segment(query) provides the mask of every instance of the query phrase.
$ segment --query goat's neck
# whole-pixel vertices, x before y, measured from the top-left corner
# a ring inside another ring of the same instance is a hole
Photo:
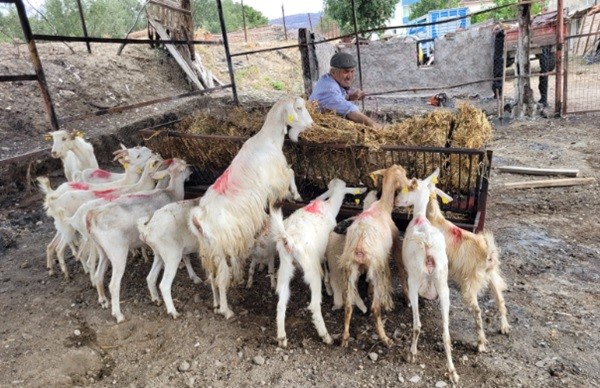
[[[447,226],[448,221],[447,221],[442,213],[438,203],[437,199],[429,199],[426,210],[426,215],[429,221],[434,224],[438,227],[443,227]]]
[[[395,181],[392,179],[387,179],[384,177],[382,190],[382,194],[380,200],[378,201],[380,209],[387,212],[392,212],[394,204],[395,187],[394,186]]]
[[[340,210],[345,195],[345,191],[343,190],[341,191],[334,191],[329,198],[325,203],[327,204],[327,210],[332,217],[336,218]]]
[[[281,121],[280,117],[282,116],[282,106],[276,106],[268,112],[264,123],[260,131],[254,137],[259,138],[261,143],[265,142],[270,143],[278,149],[282,149],[284,141],[285,133],[287,132],[286,123]]]
[[[73,146],[72,151],[80,161],[88,161],[89,156],[90,156],[88,152],[86,152],[86,144],[84,140],[79,138],[76,138],[73,142]],[[92,152],[92,157],[93,159],[89,161],[92,165],[95,163],[95,166],[93,166],[93,168],[97,168],[99,167],[96,161],[95,155]]]
[[[170,179],[169,184],[165,190],[173,199],[174,201],[178,201],[184,199],[184,180],[185,178],[183,174],[175,176],[171,176]]]
[[[149,169],[144,169],[144,170],[138,181],[138,182],[131,186],[131,192],[150,190],[154,188],[155,184],[153,180],[150,176],[151,173]]]

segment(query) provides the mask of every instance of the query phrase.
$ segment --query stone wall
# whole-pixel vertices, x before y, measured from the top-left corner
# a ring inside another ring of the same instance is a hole
[[[449,86],[492,78],[494,41],[491,28],[470,29],[438,38],[434,41],[435,60],[433,65],[418,67],[417,62],[417,44],[413,41],[405,41],[401,38],[395,38],[385,41],[375,41],[360,47],[363,82],[363,88],[367,94],[402,89],[437,88],[440,89],[398,93],[402,97],[425,97],[442,91],[451,96],[477,94],[481,97],[492,97],[491,81],[452,89],[446,88]],[[328,71],[330,54],[325,50],[317,51],[320,75]],[[352,47],[343,49],[356,55],[356,48]],[[359,87],[357,74],[353,87]],[[326,46],[326,44],[316,46]]]

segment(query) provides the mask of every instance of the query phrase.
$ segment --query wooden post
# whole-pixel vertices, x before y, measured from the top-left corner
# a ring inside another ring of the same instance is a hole
[[[299,28],[298,37],[300,47],[299,48],[301,56],[301,61],[303,73],[304,86],[306,97],[309,97],[312,92],[313,85],[318,79],[318,66],[315,49],[314,41],[314,37],[309,29],[303,28]]]
[[[283,3],[282,4],[282,17],[284,30],[285,38],[286,42],[288,40],[287,29],[285,19],[285,15]]]
[[[51,97],[48,88],[41,61],[38,54],[37,47],[33,38],[31,29],[22,0],[16,0],[15,4],[26,41],[27,41],[33,65],[41,91],[42,97],[44,101],[44,105],[47,116],[53,130],[55,131],[59,129],[58,121],[54,109]]]
[[[244,33],[245,42],[247,43],[248,41],[247,34],[247,30],[245,14],[245,10],[243,0],[241,0],[242,13],[242,17]]]
[[[358,33],[357,20],[355,0],[351,0],[352,8],[353,19],[354,29],[354,33],[356,42],[357,60],[358,64],[359,82],[359,88],[363,91],[363,86],[362,69],[361,65],[360,46],[360,42]],[[364,109],[364,100],[365,99],[361,100],[363,111]]]
[[[518,70],[517,87],[517,95],[515,111],[515,117],[521,117],[524,115],[533,116],[533,90],[531,89],[530,68],[530,36],[531,14],[531,3],[521,3],[518,7],[518,13],[519,33],[517,43],[517,54],[516,58]]]
[[[557,18],[556,22],[557,34],[557,39],[555,67],[556,72],[555,81],[555,114],[560,115],[562,111],[562,92],[563,70],[563,56],[564,34],[563,0],[557,0]]]

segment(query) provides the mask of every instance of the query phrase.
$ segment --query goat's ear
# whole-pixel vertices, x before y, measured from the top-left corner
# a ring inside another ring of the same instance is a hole
[[[294,125],[298,120],[298,116],[295,107],[295,99],[292,99],[285,104],[285,108],[283,113],[285,117],[284,118],[286,125]]]
[[[453,198],[441,190],[437,188],[435,188],[435,194],[441,198],[443,203],[446,204],[447,204],[453,201]]]
[[[427,183],[437,184],[439,182],[438,179],[440,171],[439,167],[434,170],[434,171],[430,176],[426,178]]]
[[[156,172],[151,177],[155,180],[161,180],[165,178],[168,174],[168,172],[167,170],[164,170]]]
[[[374,185],[374,186],[378,186],[378,180],[377,176],[383,176],[384,172],[388,169],[379,169],[381,170],[374,171],[369,174],[371,175],[369,175]]]
[[[45,133],[43,137],[45,141],[51,141],[52,139],[52,134],[50,133]]]
[[[403,191],[401,192],[406,193],[410,191],[413,191],[417,189],[419,184],[418,179],[414,178],[413,178],[408,182],[410,183],[401,190]]]
[[[83,138],[84,137],[84,133],[81,131],[77,131],[74,133],[75,137]]]

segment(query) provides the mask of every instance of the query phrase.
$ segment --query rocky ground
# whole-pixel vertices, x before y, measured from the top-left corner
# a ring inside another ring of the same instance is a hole
[[[69,259],[72,280],[48,276],[45,266],[45,247],[53,235],[53,223],[43,212],[41,194],[23,183],[41,173],[50,174],[54,184],[61,181],[61,169],[45,156],[6,168],[0,199],[0,386],[196,386],[209,387],[256,386],[371,386],[442,387],[448,384],[437,302],[421,302],[422,331],[417,364],[404,361],[410,341],[412,318],[397,286],[395,292],[396,309],[385,314],[385,326],[396,342],[389,348],[378,342],[370,316],[354,315],[349,349],[338,346],[344,313],[331,310],[332,299],[324,296],[323,308],[326,324],[336,341],[332,347],[320,342],[306,309],[310,293],[298,275],[293,282],[287,321],[289,348],[277,348],[275,321],[277,297],[269,288],[269,280],[260,273],[252,290],[233,288],[229,298],[236,317],[226,321],[211,311],[212,298],[208,284],[194,285],[181,270],[172,286],[175,303],[182,316],[175,321],[167,315],[164,307],[150,303],[145,279],[151,264],[140,258],[130,260],[121,291],[122,309],[128,320],[117,325],[109,312],[98,305],[96,293],[79,264]],[[503,187],[506,182],[539,179],[531,176],[507,174],[492,170],[486,226],[495,233],[508,286],[506,297],[512,331],[509,337],[497,333],[499,327],[494,300],[486,293],[480,297],[490,352],[480,354],[476,351],[473,319],[453,286],[450,325],[455,363],[464,387],[591,387],[600,385],[598,302],[600,294],[600,244],[597,215],[600,211],[600,192],[597,183],[585,186],[520,190]],[[128,48],[120,60],[99,48],[96,54],[68,54],[58,43],[40,50],[62,116],[85,112],[88,106],[110,104],[111,96],[132,102],[188,91],[186,81],[169,69],[169,61],[143,48]],[[582,176],[600,179],[598,116],[574,116],[561,119],[533,119],[496,127],[494,141],[487,147],[494,151],[493,166],[510,165],[580,169]],[[35,85],[0,84],[0,122],[2,159],[47,146],[41,136],[47,129]],[[196,99],[75,123],[72,128],[85,129],[88,136],[107,156],[117,140],[133,140],[118,129],[163,121],[207,107],[213,102]],[[0,46],[0,69],[14,75],[20,66],[14,46]],[[102,87],[89,75],[101,73]],[[113,167],[107,159],[100,160],[104,167]],[[192,264],[202,274],[197,259]],[[103,135],[117,138],[102,140]]]

